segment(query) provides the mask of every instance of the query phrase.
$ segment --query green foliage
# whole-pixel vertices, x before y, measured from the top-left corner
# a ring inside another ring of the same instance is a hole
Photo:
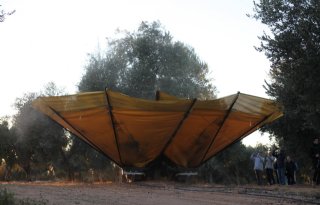
[[[70,138],[72,143],[69,149],[63,152],[62,158],[60,163],[64,168],[67,171],[69,180],[82,180],[82,177],[78,178],[74,176],[75,172],[80,173],[84,173],[91,169],[95,172],[99,172],[99,170],[109,170],[111,166],[109,159],[95,150],[75,136],[71,135]]]
[[[215,95],[215,88],[210,82],[207,76],[208,72],[208,67],[206,63],[202,62],[191,47],[186,45],[181,42],[174,42],[170,33],[164,30],[159,22],[148,23],[143,21],[137,31],[132,33],[128,32],[123,32],[121,38],[110,40],[108,44],[108,48],[105,53],[101,53],[91,56],[89,63],[86,68],[86,72],[82,77],[79,86],[79,91],[93,91],[102,90],[106,88],[117,90],[132,96],[146,98],[154,98],[154,94],[158,90],[164,91],[177,96],[186,97],[213,98]]]
[[[255,180],[255,176],[253,171],[253,167],[252,163],[250,159],[251,154],[256,151],[253,148],[244,146],[241,142],[237,142],[225,150],[214,157],[199,168],[200,175],[202,179],[209,182],[228,184],[245,184],[253,182]]]
[[[42,95],[49,96],[61,94],[63,91],[57,88],[54,83],[48,83],[43,92],[37,93],[29,93],[20,98],[16,98],[15,106],[18,112],[13,118],[13,127],[10,129],[13,134],[14,132],[15,140],[13,144],[16,159],[15,163],[19,164],[24,170],[28,178],[31,179],[31,172],[34,171],[39,174],[44,173],[48,165],[54,163],[56,166],[61,158],[62,152],[70,142],[70,139],[66,137],[64,129],[56,123],[51,120],[47,117],[32,108],[32,101]]]
[[[59,125],[43,114],[33,109],[31,102],[39,96],[54,96],[63,94],[63,90],[58,89],[54,83],[49,83],[42,92],[25,94],[22,98],[17,98],[15,105],[18,112],[14,117],[14,120],[12,130],[16,133],[17,139],[14,145],[17,156],[17,162],[25,171],[29,179],[31,179],[31,175],[38,175],[38,177],[44,177],[46,171],[49,165],[53,165],[55,169],[64,169],[68,175],[68,179],[74,179],[74,172],[79,172],[94,167],[105,167],[108,162],[107,160],[102,161],[95,151],[83,147],[88,147],[86,144],[82,143],[71,135]]]
[[[284,117],[264,129],[274,135],[278,141],[281,147],[284,147],[289,155],[291,155],[306,166],[310,165],[309,156],[309,152],[312,142],[312,138],[319,134],[320,126],[320,99],[318,93],[320,93],[320,21],[320,2],[316,0],[261,0],[260,3],[255,3],[255,14],[253,17],[270,27],[271,34],[264,33],[260,38],[261,44],[258,50],[264,52],[271,63],[270,77],[271,81],[266,83],[265,87],[268,95],[274,98],[283,105]]]
[[[64,130],[57,124],[42,114],[32,108],[31,104],[34,99],[39,95],[35,93],[31,93],[17,99],[15,105],[18,111],[14,118],[13,128],[17,136],[17,140],[15,144],[16,151],[18,158],[18,162],[25,170],[29,177],[31,173],[31,163],[37,163],[44,162],[56,161],[60,155],[61,149],[67,146],[68,140],[64,135]]]
[[[8,118],[6,117],[2,117],[4,118],[0,118],[0,162],[3,158],[8,166],[12,166],[14,164],[15,158],[15,153],[14,144],[16,140],[14,133],[10,130],[9,125]],[[0,163],[1,165],[1,161]]]

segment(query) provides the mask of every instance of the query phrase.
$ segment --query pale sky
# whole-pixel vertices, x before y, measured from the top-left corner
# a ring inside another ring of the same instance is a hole
[[[67,93],[74,94],[88,60],[88,53],[94,52],[98,46],[105,48],[105,38],[114,36],[116,29],[133,31],[137,29],[141,21],[159,21],[171,34],[174,38],[191,46],[203,61],[208,63],[213,83],[219,91],[218,98],[239,92],[268,98],[262,86],[267,78],[270,65],[264,54],[256,51],[253,46],[258,46],[260,42],[257,36],[261,35],[267,28],[260,23],[245,16],[253,13],[253,0],[0,0],[1,9],[17,11],[6,19],[0,26],[0,91],[1,95],[0,106],[0,116],[15,114],[12,106],[16,98],[28,92],[38,92],[50,81],[55,82],[58,87],[64,88]],[[258,140],[265,143],[269,140],[267,135],[261,136],[258,131],[243,140],[245,144],[255,144]]]

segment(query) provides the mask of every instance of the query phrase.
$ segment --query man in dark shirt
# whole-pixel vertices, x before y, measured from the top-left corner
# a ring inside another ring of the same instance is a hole
[[[285,166],[286,170],[286,174],[288,182],[288,185],[292,185],[295,184],[294,173],[296,170],[296,166],[294,162],[290,157],[291,156],[287,156],[286,159]]]
[[[272,154],[273,154],[274,157],[276,157],[277,168],[279,180],[279,182],[281,185],[285,185],[285,161],[286,157],[285,152],[283,149],[280,149],[280,151],[281,152],[274,150]]]

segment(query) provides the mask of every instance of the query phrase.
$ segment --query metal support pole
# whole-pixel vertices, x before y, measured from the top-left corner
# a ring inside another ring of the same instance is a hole
[[[212,139],[202,159],[201,160],[200,164],[202,164],[203,160],[207,157],[206,156],[215,140],[223,126],[225,122],[229,116],[231,112],[233,107],[237,100],[240,94],[240,92],[238,92],[229,108],[225,116],[224,117],[220,127],[219,128],[215,135]]]
[[[109,115],[111,120],[114,136],[116,142],[119,158],[120,164],[123,165],[123,164],[120,152],[118,138],[117,132],[116,130],[114,117],[112,112],[112,108],[109,97],[107,89],[105,89],[106,99],[108,106],[109,111]]]

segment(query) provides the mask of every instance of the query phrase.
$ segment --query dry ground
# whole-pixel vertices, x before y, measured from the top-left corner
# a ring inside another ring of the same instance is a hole
[[[292,204],[320,204],[320,187],[302,186],[266,186],[262,187],[252,186],[229,186],[197,184],[185,184],[157,182],[137,182],[129,184],[125,183],[120,184],[114,183],[99,183],[90,184],[78,183],[56,182],[31,182],[27,183],[19,182],[9,182],[11,183],[0,182],[0,189],[6,188],[8,190],[15,193],[16,198],[26,198],[46,200],[51,205],[71,205],[75,204],[84,205],[94,204],[101,205],[150,205],[160,205],[164,204],[169,205],[189,205],[194,204],[205,205],[218,204],[222,205],[229,204]]]

